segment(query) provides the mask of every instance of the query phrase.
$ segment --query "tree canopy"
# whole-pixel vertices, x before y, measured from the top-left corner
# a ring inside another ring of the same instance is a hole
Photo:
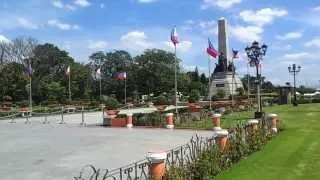
[[[164,96],[168,98],[174,96],[174,85],[175,63],[177,60],[177,75],[178,89],[179,93],[190,97],[192,101],[198,100],[200,96],[207,96],[209,78],[204,73],[200,74],[197,67],[192,71],[186,72],[180,67],[181,59],[175,59],[174,53],[158,49],[148,49],[136,56],[132,56],[129,52],[122,50],[107,51],[109,52],[99,51],[95,52],[88,56],[88,63],[80,63],[70,56],[68,52],[60,49],[53,44],[48,43],[40,44],[35,40],[31,38],[18,38],[10,42],[0,42],[0,94],[2,98],[7,95],[13,97],[13,102],[27,100],[29,83],[28,77],[26,74],[26,70],[30,64],[33,70],[32,81],[32,99],[36,104],[48,101],[61,102],[65,102],[68,96],[68,78],[65,74],[67,67],[70,66],[71,72],[70,78],[72,97],[73,100],[99,100],[100,91],[99,84],[100,79],[97,78],[96,71],[100,68],[101,74],[102,94],[105,100],[116,99],[123,104],[124,100],[124,87],[126,83],[127,97],[127,101],[136,101],[143,95]],[[126,81],[122,80],[117,80],[116,77],[118,72],[126,72],[127,76]],[[266,90],[271,91],[275,89],[272,83],[267,81],[262,85]],[[246,86],[246,77],[243,78],[244,84]],[[254,78],[250,76],[250,81],[253,82]]]

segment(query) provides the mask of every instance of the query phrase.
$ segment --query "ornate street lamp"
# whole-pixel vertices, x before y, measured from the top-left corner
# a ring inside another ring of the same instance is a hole
[[[297,73],[299,73],[301,69],[301,66],[296,66],[296,64],[292,64],[294,65],[288,67],[288,70],[291,75],[293,75],[294,79],[294,97],[293,106],[297,106],[298,105],[296,95],[296,77]]]
[[[260,94],[261,88],[261,71],[259,71],[259,68],[261,68],[260,64],[263,59],[264,55],[265,56],[267,49],[267,45],[264,44],[260,47],[259,43],[256,41],[254,41],[250,47],[248,45],[245,49],[249,62],[250,66],[256,68],[256,80],[255,82],[257,86],[257,98],[258,108],[256,112],[255,113],[255,118],[261,118],[263,114],[262,110],[261,93]]]

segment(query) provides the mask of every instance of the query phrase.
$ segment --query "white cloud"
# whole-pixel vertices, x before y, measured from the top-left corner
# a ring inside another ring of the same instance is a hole
[[[182,67],[184,71],[194,71],[195,69],[196,68],[197,68],[200,74],[205,73],[206,76],[208,76],[208,67],[203,66],[199,66],[193,65],[182,64]]]
[[[285,60],[285,61],[289,60],[293,61],[294,60],[309,60],[307,59],[311,60],[316,59],[319,57],[319,54],[308,52],[298,52],[296,53],[288,53],[283,55],[280,59],[281,60]]]
[[[242,0],[203,0],[203,2],[201,8],[202,9],[206,9],[212,7],[218,7],[222,9],[227,9],[232,7],[233,5],[241,3]]]
[[[320,6],[318,6],[311,9],[314,11],[320,11]]]
[[[261,9],[257,11],[247,10],[240,12],[240,17],[246,22],[253,23],[259,26],[263,26],[263,25],[272,23],[275,18],[278,17],[282,17],[287,15],[288,14],[287,10],[283,9],[279,9],[265,8],[266,9]]]
[[[94,50],[104,50],[108,45],[109,44],[105,41],[94,41],[90,40],[88,44],[88,48]]]
[[[276,36],[277,39],[282,40],[297,39],[301,38],[303,35],[303,33],[301,32],[295,31],[297,32],[290,32],[284,35],[280,35]]]
[[[305,43],[304,44],[305,47],[315,47],[320,48],[320,37],[316,37],[312,39],[312,40]]]
[[[73,30],[81,28],[78,25],[74,24],[74,25],[72,24],[64,23],[58,20],[54,19],[53,20],[49,20],[48,23],[49,26],[60,29],[61,30],[70,30],[74,29]]]
[[[148,48],[153,44],[149,42],[147,42],[147,37],[143,31],[132,31],[122,36],[121,37],[120,39],[122,43],[126,48],[139,50],[143,50]]]
[[[0,42],[4,42],[7,43],[11,41],[3,35],[0,34]]]
[[[74,0],[73,3],[79,6],[86,7],[91,5],[91,3],[87,0]]]
[[[210,21],[201,21],[199,22],[199,26],[204,29],[213,27],[217,25],[217,24],[216,20],[212,20]]]
[[[64,4],[59,0],[55,0],[51,1],[51,2],[54,7],[62,9],[64,6]]]
[[[123,35],[120,39],[121,43],[121,47],[124,47],[130,50],[132,50],[138,52],[144,51],[145,49],[156,48],[172,51],[174,50],[174,47],[171,41],[151,40],[150,41],[144,31],[132,31],[128,33]],[[177,48],[177,52],[189,52],[189,51],[192,47],[192,42],[187,40],[183,40],[178,43]]]
[[[319,13],[310,14],[305,18],[301,19],[301,21],[306,22],[312,25],[313,26],[320,27],[320,20],[319,22],[320,10]]]
[[[65,4],[60,0],[52,0],[51,3],[54,7],[61,9],[66,8],[64,9],[72,10],[76,10],[76,7],[69,4]]]
[[[177,51],[182,52],[188,52],[192,47],[192,42],[190,41],[182,41],[178,43],[177,46]],[[174,48],[174,46],[172,42],[170,41],[167,41],[163,42],[166,46],[170,48],[169,50],[173,50]]]
[[[71,5],[68,5],[68,3],[65,7],[70,10],[76,10],[76,7]]]
[[[18,22],[20,26],[27,29],[31,29],[35,30],[39,28],[38,25],[35,24],[25,18],[21,17],[19,19],[18,17]]]
[[[105,4],[101,3],[100,6],[101,9],[104,9],[105,8]]]
[[[185,22],[184,20],[184,24],[182,28],[182,29],[187,30],[201,30],[202,33],[208,35],[208,34],[211,35],[213,34],[216,35],[218,34],[218,29],[216,20],[200,21],[186,20]]]
[[[214,20],[210,20],[212,21],[201,21],[199,24],[200,28],[202,29],[202,33],[207,34],[211,34],[209,35],[215,34],[213,35],[218,35],[218,26],[216,21]]]
[[[138,3],[152,3],[157,1],[159,0],[137,0]]]
[[[285,47],[286,50],[290,50],[292,47],[292,45],[291,44],[287,44]]]
[[[194,21],[190,19],[189,20],[185,20],[184,23],[189,25],[193,25],[194,23]]]
[[[261,40],[263,31],[264,31],[262,27],[256,26],[243,26],[237,25],[229,28],[230,30],[231,36],[232,36],[238,39],[239,41],[247,43],[248,42],[257,41]]]

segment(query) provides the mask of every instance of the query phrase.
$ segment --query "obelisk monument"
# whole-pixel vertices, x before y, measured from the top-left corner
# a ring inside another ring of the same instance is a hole
[[[222,18],[221,17],[218,21],[218,47],[219,53],[223,53],[227,58],[228,56],[228,44],[227,27],[227,23],[226,19]]]
[[[211,76],[211,84],[209,89],[208,98],[210,98],[215,95],[220,91],[223,91],[225,95],[226,96],[222,98],[228,99],[231,94],[235,95],[237,92],[236,90],[239,88],[243,88],[242,82],[235,72],[235,69],[232,56],[230,56],[229,52],[228,33],[228,29],[227,20],[224,18],[220,18],[218,21],[218,46],[219,54],[218,63],[216,63],[216,66],[212,75]]]

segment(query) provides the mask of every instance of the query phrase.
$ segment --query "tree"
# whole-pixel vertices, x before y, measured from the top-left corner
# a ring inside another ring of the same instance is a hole
[[[0,71],[1,73],[1,69],[4,67],[5,63],[8,63],[9,61],[8,54],[9,46],[9,42],[5,41],[0,41]]]
[[[19,37],[14,39],[5,46],[6,56],[7,54],[8,61],[11,61],[23,64],[26,68],[28,64],[31,63],[31,59],[34,55],[34,51],[38,44],[38,42],[37,40],[30,37]]]
[[[216,98],[219,99],[224,99],[226,95],[225,91],[223,89],[219,89],[216,94]]]
[[[23,65],[15,62],[10,62],[6,64],[5,64],[2,69],[0,73],[1,74],[0,79],[0,84],[1,90],[0,88],[1,95],[2,97],[6,95],[13,97],[13,101],[18,101],[23,99],[28,96],[27,95],[26,86],[27,82],[27,78],[25,74],[26,73],[17,72],[16,69],[23,69]]]
[[[57,82],[64,87],[68,87],[68,82],[66,78],[65,73],[66,68],[70,65],[71,69],[71,79],[73,80],[74,76],[76,76],[79,72],[75,71],[74,59],[70,57],[66,51],[61,50],[57,47],[55,45],[46,43],[47,44],[39,45],[34,49],[33,56],[31,59],[33,71],[32,86],[33,101],[39,102],[47,99],[48,93],[44,91],[45,87],[41,87],[41,85],[49,85],[53,82]],[[63,98],[61,96],[61,100],[65,98],[68,92],[65,89]],[[81,82],[84,81],[80,79],[76,82]],[[71,87],[75,87],[73,83]],[[46,82],[41,84],[42,81]],[[74,88],[71,89],[74,90]]]
[[[175,59],[174,54],[162,50],[157,49],[153,49],[149,50],[146,50],[143,54],[136,57],[134,62],[137,63],[137,68],[136,73],[139,78],[143,80],[136,81],[137,86],[139,93],[145,94],[153,93],[157,96],[163,92],[173,92],[174,88],[174,73],[175,69],[174,65],[175,63]],[[180,67],[177,71],[179,72]],[[179,83],[178,86],[179,89]]]
[[[64,86],[63,86],[58,82],[54,82],[49,80],[49,82],[45,81],[41,81],[40,84],[40,88],[42,92],[47,92],[46,94],[42,95],[42,97],[41,98],[45,100],[56,101],[62,101],[66,99],[65,93],[66,89]]]
[[[200,81],[203,85],[207,85],[209,81],[209,78],[206,77],[204,73],[203,72],[200,76]]]

